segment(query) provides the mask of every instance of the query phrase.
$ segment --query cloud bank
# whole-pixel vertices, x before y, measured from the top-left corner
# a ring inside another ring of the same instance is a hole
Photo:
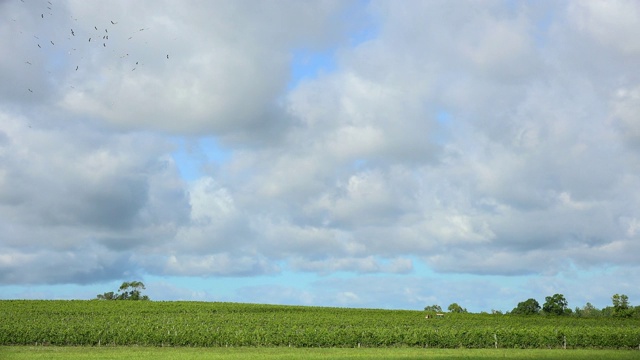
[[[275,3],[248,1],[186,2],[69,1],[33,2],[7,1],[0,3],[1,48],[0,125],[0,285],[93,284],[138,276],[214,278],[272,277],[271,283],[284,274],[313,274],[331,297],[281,284],[273,301],[324,302],[349,306],[388,306],[394,302],[380,289],[367,288],[357,278],[396,282],[397,306],[448,298],[408,284],[423,277],[444,283],[449,276],[485,277],[495,299],[510,291],[496,279],[522,279],[539,289],[536,279],[615,270],[637,276],[640,250],[640,79],[636,69],[640,59],[640,6],[633,1],[517,2],[380,1],[360,2],[328,1]],[[333,65],[296,80],[292,76],[297,51],[331,55]],[[178,138],[191,143],[199,174],[190,180],[182,175]],[[640,295],[633,288],[611,286],[597,290],[601,300],[619,291]],[[457,285],[472,303],[474,287],[462,279]],[[245,288],[246,299],[259,299],[262,288]],[[201,139],[215,139],[216,149],[199,148]],[[581,300],[590,296],[572,288]]]

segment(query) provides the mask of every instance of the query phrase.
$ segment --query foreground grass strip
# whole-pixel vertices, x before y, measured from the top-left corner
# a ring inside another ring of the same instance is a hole
[[[35,359],[99,359],[164,360],[189,360],[212,359],[234,360],[245,359],[333,359],[489,359],[605,359],[613,359],[620,360],[640,358],[640,350],[580,350],[504,349],[433,349],[399,348],[354,349],[334,348],[253,348],[249,347],[233,348],[194,348],[122,347],[65,347],[5,346],[0,348],[0,359],[6,360]]]

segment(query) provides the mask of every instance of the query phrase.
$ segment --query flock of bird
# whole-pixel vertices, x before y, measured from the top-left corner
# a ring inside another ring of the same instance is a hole
[[[78,40],[87,44],[98,46],[102,45],[102,48],[107,48],[109,43],[109,29],[113,26],[119,25],[117,21],[109,20],[110,25],[107,25],[104,29],[93,26],[93,29],[89,29],[89,32],[85,31],[81,31],[77,26],[75,30],[70,27],[67,37],[68,40],[76,40],[76,38],[80,38],[81,34],[86,34],[86,40]],[[54,16],[54,6],[51,1],[47,1],[46,10],[40,13],[40,18],[42,21],[46,21],[48,17]],[[43,49],[44,44],[41,45],[41,38],[33,34],[33,38],[36,39],[36,44],[39,49]],[[132,66],[131,71],[135,71],[138,66],[144,64],[137,60]],[[124,52],[119,58],[122,59],[129,57],[129,53]],[[69,48],[68,54],[77,51],[78,47]],[[49,39],[50,46],[57,46],[53,39]],[[139,28],[135,33],[141,32],[149,29],[147,28]],[[77,71],[81,68],[81,64],[75,64],[75,71]],[[30,60],[25,60],[25,65],[31,65],[33,64]],[[128,41],[134,38],[135,34],[130,34]],[[30,93],[34,93],[33,89],[29,88],[27,89]],[[166,54],[166,59],[169,59],[169,54]],[[25,0],[21,0],[24,4]],[[77,22],[77,19],[72,19]]]

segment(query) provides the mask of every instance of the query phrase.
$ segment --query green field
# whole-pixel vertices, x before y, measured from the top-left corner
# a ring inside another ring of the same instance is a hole
[[[398,348],[355,349],[339,348],[262,348],[245,347],[237,348],[196,348],[184,347],[174,348],[140,347],[53,347],[12,346],[14,347],[0,347],[0,358],[4,360],[63,359],[110,359],[151,360],[200,360],[209,359],[230,360],[253,359],[279,359],[284,360],[303,359],[307,360],[336,359],[477,359],[542,359],[603,360],[610,359],[614,360],[636,359],[640,358],[640,352],[636,350],[570,350],[512,349],[444,349]]]
[[[558,317],[552,316],[519,316],[476,314],[448,314],[442,319],[425,319],[423,311],[356,309],[223,303],[186,302],[112,301],[46,301],[0,300],[0,346],[33,346],[46,352],[61,346],[81,346],[91,351],[95,348],[116,348],[121,346],[160,347],[214,347],[218,349],[230,347],[277,348],[282,351],[292,348],[339,348],[359,350],[389,348],[399,352],[429,349],[545,349],[573,349],[621,349],[640,356],[640,319]]]

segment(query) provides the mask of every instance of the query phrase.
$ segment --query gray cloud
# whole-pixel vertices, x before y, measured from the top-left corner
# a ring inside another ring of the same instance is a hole
[[[135,271],[135,264],[129,261],[125,251],[149,244],[158,245],[174,237],[179,226],[185,224],[189,216],[190,207],[173,161],[164,154],[169,148],[168,143],[159,137],[140,134],[106,134],[74,124],[51,126],[28,125],[27,120],[10,112],[1,112],[0,116],[4,125],[3,142],[0,148],[0,227],[4,228],[1,246],[5,255],[3,281],[11,283],[88,282],[121,277],[125,272]]]

